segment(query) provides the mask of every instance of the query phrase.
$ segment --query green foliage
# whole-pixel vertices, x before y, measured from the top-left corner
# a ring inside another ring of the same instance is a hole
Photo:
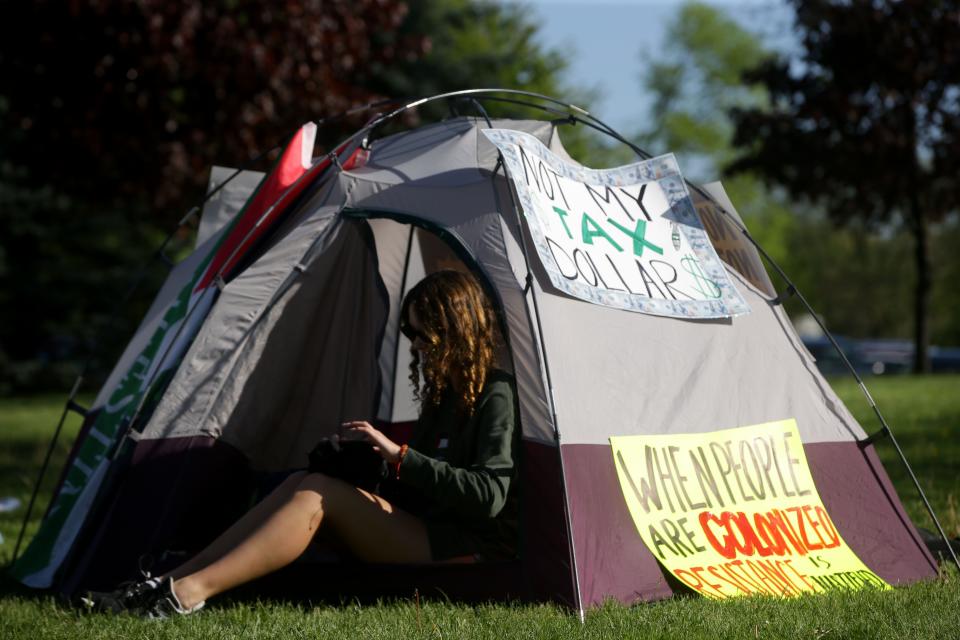
[[[565,93],[559,81],[566,64],[565,57],[536,43],[536,28],[522,7],[477,0],[337,0],[330,2],[239,3],[232,0],[203,3],[193,0],[124,0],[110,3],[22,3],[16,20],[0,21],[2,39],[0,103],[0,393],[39,388],[64,388],[75,377],[95,335],[102,341],[92,350],[104,356],[87,377],[102,376],[140,319],[166,270],[158,260],[150,263],[145,280],[128,304],[119,304],[132,279],[176,222],[204,193],[210,164],[240,166],[259,152],[273,148],[305,121],[333,115],[380,98],[420,96],[479,86],[517,87],[556,96]],[[366,113],[326,124],[317,135],[321,150],[341,141],[372,117]],[[604,148],[576,128],[570,138],[575,154],[595,160]],[[407,115],[403,126],[448,115],[448,104]],[[545,114],[507,105],[491,105],[491,114]],[[180,254],[191,239],[181,233],[167,253]],[[474,115],[474,106],[462,102],[452,107]],[[568,96],[574,103],[590,97]],[[109,320],[119,307],[117,322]]]
[[[911,296],[918,279],[910,235],[890,225],[854,223],[843,229],[829,222],[819,208],[795,197],[779,186],[764,184],[763,172],[792,171],[783,160],[790,155],[790,138],[775,140],[782,132],[768,128],[754,135],[773,150],[765,158],[765,168],[746,164],[743,154],[752,152],[752,146],[736,147],[733,143],[735,127],[729,111],[754,114],[758,122],[769,116],[771,92],[784,91],[783,87],[764,85],[754,75],[747,83],[742,76],[753,68],[775,66],[773,54],[763,49],[757,39],[724,15],[721,9],[692,1],[682,6],[670,27],[665,55],[651,64],[643,82],[655,100],[651,126],[640,138],[656,152],[675,151],[684,169],[693,179],[709,181],[726,172],[724,187],[756,239],[788,274],[833,332],[860,337],[904,337],[912,331]],[[936,228],[932,238],[933,264],[932,335],[934,342],[957,344],[960,337],[960,319],[954,311],[960,303],[955,283],[960,275],[956,247],[958,223],[954,220]],[[848,192],[855,195],[863,193],[861,174],[871,171],[866,162],[845,158]],[[824,161],[818,156],[803,159],[810,174],[823,171]],[[804,313],[797,299],[786,302],[790,314]],[[819,189],[822,182],[809,176],[811,189]],[[870,56],[873,48],[863,47],[858,56]],[[888,163],[882,154],[873,163]],[[740,135],[751,133],[745,125]],[[772,280],[782,288],[777,276]]]
[[[64,193],[53,184],[32,188],[16,184],[14,180],[4,180],[7,167],[0,167],[0,352],[0,394],[33,388],[67,388],[80,372],[76,358],[86,356],[94,346],[109,353],[115,352],[124,336],[116,333],[124,327],[112,324],[110,312],[115,308],[117,299],[130,288],[133,267],[150,257],[143,247],[159,246],[159,233],[146,222],[135,202],[127,210],[129,220]],[[143,288],[156,288],[165,269],[158,263],[144,274]],[[130,311],[141,315],[147,310],[143,300],[134,300]]]
[[[745,85],[741,79],[742,73],[772,56],[756,37],[738,25],[720,9],[701,2],[685,2],[668,26],[666,50],[662,58],[650,62],[642,81],[653,99],[649,129],[637,134],[642,143],[656,153],[672,152],[676,154],[687,177],[702,182],[715,181],[737,156],[732,144],[733,126],[727,114],[731,108],[762,104],[766,93],[756,85]],[[798,222],[789,205],[779,194],[766,188],[756,176],[745,173],[724,180],[724,187],[751,233],[770,255],[789,273],[793,273],[796,263],[790,250],[789,239]]]
[[[960,115],[955,98],[960,90],[960,6],[956,0],[879,0],[875,2],[839,2],[835,0],[793,0],[802,48],[796,59],[767,60],[749,73],[749,80],[761,83],[769,92],[770,103],[736,112],[737,144],[747,153],[737,167],[761,172],[767,179],[788,189],[794,196],[822,203],[831,216],[842,223],[856,218],[900,222],[910,225],[911,195],[917,194],[927,220],[939,221],[960,203],[960,185],[956,182]]]
[[[934,344],[949,345],[960,345],[960,315],[956,312],[960,307],[960,255],[956,248],[960,245],[960,220],[956,216],[938,228],[933,232],[931,263],[934,269],[931,305],[933,312],[931,316],[931,340]]]
[[[374,86],[384,95],[413,97],[437,94],[461,88],[482,87],[519,88],[548,95],[560,95],[560,78],[569,63],[559,51],[545,49],[536,40],[537,26],[531,22],[523,6],[498,4],[484,0],[446,0],[440,1],[414,0],[407,3],[411,11],[398,32],[410,36],[425,34],[425,55],[400,59],[390,66],[374,67]]]
[[[731,140],[733,129],[726,112],[732,108],[756,105],[762,101],[765,93],[756,86],[744,85],[741,80],[741,74],[771,56],[755,36],[742,28],[719,9],[700,2],[685,2],[667,29],[665,54],[662,59],[653,61],[648,67],[643,79],[645,87],[654,96],[649,128],[639,134],[642,141],[658,153],[670,151],[678,154],[695,179],[710,179],[733,158]]]
[[[423,57],[400,60],[388,67],[374,67],[371,73],[374,87],[380,94],[395,96],[428,96],[465,88],[500,88],[519,89],[558,98],[586,109],[595,98],[591,91],[564,85],[563,76],[569,65],[568,57],[560,51],[546,48],[537,41],[538,25],[530,19],[528,9],[521,4],[498,3],[487,0],[416,0],[408,3],[411,11],[400,32],[428,34]],[[591,167],[613,166],[635,160],[628,148],[584,126],[564,124],[559,131],[565,146],[575,159]],[[560,111],[555,115],[508,101],[530,101],[527,97],[503,95],[504,101],[482,100],[483,108],[490,117],[545,119],[563,116],[567,111],[560,105],[540,103]],[[405,125],[446,117],[454,113],[479,117],[480,111],[467,97],[449,102],[434,103],[420,108],[406,120]]]
[[[788,238],[786,250],[793,258],[790,263],[797,266],[792,271],[792,277],[799,290],[803,292],[815,310],[824,310],[830,330],[835,333],[854,337],[897,338],[908,335],[911,327],[910,316],[905,310],[909,308],[913,282],[909,274],[904,274],[904,265],[910,264],[911,244],[909,237],[903,233],[884,235],[872,233],[858,225],[840,229],[824,217],[810,214],[802,224],[795,225]],[[785,304],[791,313],[800,315],[804,311],[798,301],[791,299]]]
[[[126,0],[110,3],[23,3],[14,19],[0,21],[4,50],[0,58],[0,190],[0,390],[64,387],[76,376],[95,334],[103,340],[95,349],[106,356],[98,369],[101,374],[140,318],[165,269],[154,261],[141,288],[113,325],[110,319],[140,266],[150,258],[165,234],[206,188],[207,166],[217,161],[240,165],[257,150],[269,149],[303,121],[376,97],[372,90],[353,80],[355,67],[422,53],[419,41],[398,41],[391,47],[377,46],[406,13],[397,1],[286,2],[272,5],[228,2],[202,3],[191,0]]]
[[[767,61],[750,74],[751,81],[763,83],[770,95],[769,105],[739,109],[734,115],[737,129],[734,143],[745,152],[733,169],[760,172],[769,183],[783,186],[793,197],[822,205],[833,220],[846,224],[853,220],[891,224],[909,231],[915,243],[914,319],[915,371],[929,369],[926,350],[929,339],[928,317],[931,291],[930,226],[960,207],[960,109],[956,106],[960,88],[960,3],[955,0],[879,0],[872,2],[842,2],[835,0],[793,0],[802,47],[797,60]]]

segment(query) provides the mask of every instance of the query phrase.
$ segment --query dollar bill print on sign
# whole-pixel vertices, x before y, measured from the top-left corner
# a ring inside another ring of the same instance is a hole
[[[727,275],[695,211],[673,154],[603,171],[586,168],[558,157],[532,135],[508,129],[484,129],[484,135],[502,151],[509,175],[514,184],[540,260],[556,289],[575,297],[601,305],[662,316],[693,318],[716,318],[737,316],[749,312],[749,308]]]
[[[889,589],[889,584],[870,570],[844,541],[820,497],[811,475],[795,419],[703,433],[623,436],[610,438],[614,463],[626,504],[641,538],[660,563],[688,587],[705,596],[718,599],[748,595],[796,596],[807,593],[870,588]]]

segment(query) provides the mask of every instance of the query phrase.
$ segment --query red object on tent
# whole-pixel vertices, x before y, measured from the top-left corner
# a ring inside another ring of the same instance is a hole
[[[326,158],[311,169],[312,156],[316,133],[316,125],[309,122],[300,128],[285,149],[275,168],[266,177],[245,209],[242,216],[231,230],[212,260],[206,272],[194,290],[198,292],[209,287],[217,275],[229,273],[263,234],[312,181],[310,179],[300,180],[309,172],[313,178],[329,166],[330,160]]]

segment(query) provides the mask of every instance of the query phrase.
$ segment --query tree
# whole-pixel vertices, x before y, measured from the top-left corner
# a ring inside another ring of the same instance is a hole
[[[26,2],[0,23],[4,48],[0,58],[0,158],[0,360],[23,363],[57,357],[57,351],[77,349],[64,336],[73,335],[85,343],[101,326],[141,257],[204,191],[207,167],[214,162],[241,163],[260,149],[269,149],[303,121],[373,99],[377,94],[355,78],[357,69],[426,53],[427,36],[395,38],[395,27],[406,18],[406,5],[395,0],[319,1],[295,0],[269,4],[183,0],[127,0],[103,3]],[[14,368],[27,379],[36,366]]]
[[[914,310],[915,371],[928,371],[929,311],[932,282],[930,255],[930,226],[943,219],[960,204],[960,66],[960,3],[956,0],[792,0],[802,47],[797,59],[769,61],[747,75],[748,81],[761,82],[769,94],[769,108],[747,108],[734,111],[735,144],[745,152],[733,168],[760,173],[769,183],[784,186],[790,194],[824,206],[833,220],[844,225],[858,219],[874,227],[890,223],[904,227],[914,239],[913,258],[915,267]]]
[[[409,3],[409,17],[399,28],[400,33],[413,38],[418,33],[430,33],[427,53],[422,57],[398,60],[393,66],[372,68],[373,85],[379,93],[392,96],[429,96],[459,88],[480,87],[517,88],[559,98],[586,108],[594,99],[594,93],[582,88],[571,89],[564,84],[563,77],[570,62],[561,51],[546,48],[538,42],[536,25],[523,5],[472,0],[416,0]],[[608,166],[632,161],[636,158],[620,143],[610,145],[609,141],[585,126],[562,126],[561,134],[565,147],[574,158],[592,167]],[[505,102],[484,101],[483,107],[491,117],[505,116],[541,119],[549,116],[545,112]],[[448,115],[449,104],[440,103],[424,107],[425,116],[436,117]],[[464,115],[480,115],[475,106],[464,100],[457,107]]]
[[[519,8],[477,0],[286,0],[272,3],[183,0],[121,0],[95,3],[41,1],[17,5],[17,16],[1,20],[0,86],[0,386],[33,383],[45,360],[73,354],[101,328],[142,257],[204,192],[211,163],[238,166],[258,152],[273,147],[305,121],[333,115],[381,98],[416,96],[482,84],[531,87],[544,92],[560,92],[558,77],[566,64],[561,56],[535,44],[535,28]],[[368,114],[320,128],[320,148],[338,142],[366,121]],[[125,324],[106,333],[120,343],[144,309],[155,278],[129,308]],[[79,344],[61,337],[78,336]]]
[[[16,131],[3,141],[20,165],[44,169],[26,177],[91,201],[152,193],[151,204],[159,209],[182,202],[182,191],[206,182],[201,173],[214,157],[246,158],[278,141],[301,121],[339,112],[379,96],[364,83],[363,69],[392,63],[402,57],[421,57],[429,44],[426,34],[397,38],[396,31],[408,12],[403,2],[386,0],[332,1],[288,0],[282,3],[201,3],[194,0],[128,0],[111,3],[28,3],[16,20],[4,20],[4,125]],[[104,177],[110,178],[110,188],[104,188]]]
[[[718,8],[701,2],[685,2],[667,27],[665,50],[646,67],[642,82],[653,99],[648,128],[636,134],[641,144],[654,153],[676,153],[687,177],[699,182],[715,181],[736,158],[738,153],[732,143],[734,128],[728,113],[734,107],[761,106],[767,99],[762,86],[742,83],[742,74],[773,55],[754,34],[745,29]],[[799,222],[791,210],[791,203],[765,187],[756,175],[743,173],[724,179],[724,187],[753,235],[769,254],[792,275],[804,267],[789,250],[789,240]]]
[[[457,88],[484,87],[512,87],[553,95],[561,92],[561,75],[568,65],[566,58],[558,51],[546,49],[537,42],[537,29],[522,6],[473,0],[414,0],[409,3],[409,18],[400,25],[398,32],[403,38],[416,39],[422,34],[428,35],[425,55],[400,59],[390,66],[379,66],[371,70],[375,86],[383,95],[416,97],[441,93]]]
[[[745,85],[741,80],[742,74],[773,55],[762,45],[757,37],[744,29],[717,8],[700,2],[685,2],[667,28],[665,53],[649,65],[644,72],[643,83],[653,98],[648,128],[638,134],[642,142],[658,152],[670,151],[687,157],[696,172],[713,177],[736,155],[731,143],[733,129],[727,113],[731,108],[761,105],[766,94],[756,85]]]

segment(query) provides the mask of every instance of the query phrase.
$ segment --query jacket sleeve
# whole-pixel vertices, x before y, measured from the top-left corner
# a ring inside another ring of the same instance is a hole
[[[431,496],[438,505],[468,518],[491,518],[496,516],[504,506],[511,481],[515,473],[514,448],[515,423],[513,389],[509,383],[498,381],[493,384],[491,389],[477,409],[475,458],[467,468],[461,468],[425,455],[411,448],[404,457],[400,469],[401,482],[408,484]]]

